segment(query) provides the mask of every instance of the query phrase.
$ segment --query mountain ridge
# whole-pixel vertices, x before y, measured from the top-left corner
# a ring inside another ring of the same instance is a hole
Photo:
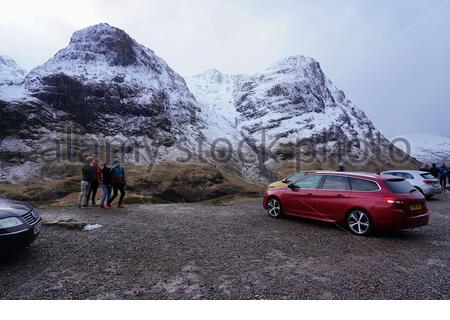
[[[374,126],[361,110],[357,108],[326,78],[317,60],[299,55],[285,58],[259,73],[251,75],[227,75],[213,69],[202,75],[184,79],[151,50],[138,43],[122,30],[103,23],[74,32],[67,47],[60,50],[44,64],[33,69],[18,82],[0,85],[0,151],[4,152],[2,159],[3,180],[13,180],[8,172],[22,172],[39,166],[39,155],[67,133],[68,128],[77,138],[73,145],[80,153],[93,152],[98,144],[106,139],[132,138],[133,144],[126,147],[126,161],[143,163],[153,160],[143,150],[150,146],[162,147],[156,161],[172,161],[186,150],[197,152],[203,151],[197,142],[202,139],[207,145],[205,159],[212,165],[223,170],[230,170],[250,180],[263,182],[274,178],[280,170],[278,160],[293,160],[293,150],[282,151],[297,138],[323,139],[319,145],[330,153],[333,165],[342,158],[340,146],[350,144],[349,156],[361,156],[364,147],[354,138],[368,141],[370,167],[385,166],[390,160],[386,152],[390,144]],[[233,148],[227,164],[215,159],[213,152],[226,153],[228,144]],[[384,158],[378,161],[374,159],[377,139],[381,141]],[[273,151],[263,144],[265,138],[276,141]],[[247,158],[253,158],[252,164],[243,160],[239,151]],[[220,140],[227,140],[219,148],[215,143]],[[322,159],[316,166],[328,163]],[[136,152],[143,157],[136,161]],[[182,142],[184,150],[176,147]],[[246,142],[240,151],[241,142]]]

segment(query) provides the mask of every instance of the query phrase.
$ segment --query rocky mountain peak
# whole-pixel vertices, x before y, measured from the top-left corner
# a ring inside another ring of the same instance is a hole
[[[97,55],[104,56],[107,61],[113,66],[119,65],[122,66],[127,66],[136,63],[138,55],[136,51],[138,47],[137,43],[126,33],[123,30],[113,27],[106,23],[101,23],[81,30],[74,33],[70,41],[69,47],[64,51],[68,51],[68,58],[79,58],[73,53],[78,53],[82,59],[88,61],[96,58]]]
[[[0,55],[0,82],[11,81],[13,81],[21,79],[26,75],[26,71],[21,68],[13,59],[9,57],[4,55]]]
[[[211,69],[209,70],[208,70],[201,75],[202,76],[205,78],[207,78],[216,82],[217,82],[221,83],[223,80],[223,74],[219,71],[216,69]]]
[[[313,67],[320,67],[318,62],[312,58],[301,55],[295,55],[280,60],[268,68],[267,71],[274,70],[283,71],[292,71],[290,72],[301,71]]]

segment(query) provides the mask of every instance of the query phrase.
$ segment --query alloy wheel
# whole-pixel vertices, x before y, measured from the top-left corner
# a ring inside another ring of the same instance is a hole
[[[268,209],[267,209],[270,216],[276,218],[280,217],[282,212],[280,202],[276,199],[270,199],[268,203]]]
[[[369,233],[371,228],[371,221],[368,215],[364,212],[359,210],[356,210],[351,212],[348,218],[348,225],[351,231],[356,234],[359,235],[364,235]]]

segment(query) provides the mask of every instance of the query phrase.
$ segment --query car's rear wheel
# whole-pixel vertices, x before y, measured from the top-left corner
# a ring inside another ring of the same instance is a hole
[[[268,200],[267,209],[268,213],[271,217],[276,218],[281,218],[283,214],[281,204],[279,200],[275,198],[271,198]]]
[[[371,218],[369,214],[364,211],[359,209],[355,209],[348,214],[346,222],[349,229],[353,234],[361,236],[366,236],[370,234],[373,228],[373,223]]]

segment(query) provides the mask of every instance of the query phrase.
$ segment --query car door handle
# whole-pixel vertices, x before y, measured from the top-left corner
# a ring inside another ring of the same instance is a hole
[[[308,193],[307,196],[313,196],[313,193]]]
[[[346,197],[342,194],[337,194],[336,197],[340,198],[344,198]]]

